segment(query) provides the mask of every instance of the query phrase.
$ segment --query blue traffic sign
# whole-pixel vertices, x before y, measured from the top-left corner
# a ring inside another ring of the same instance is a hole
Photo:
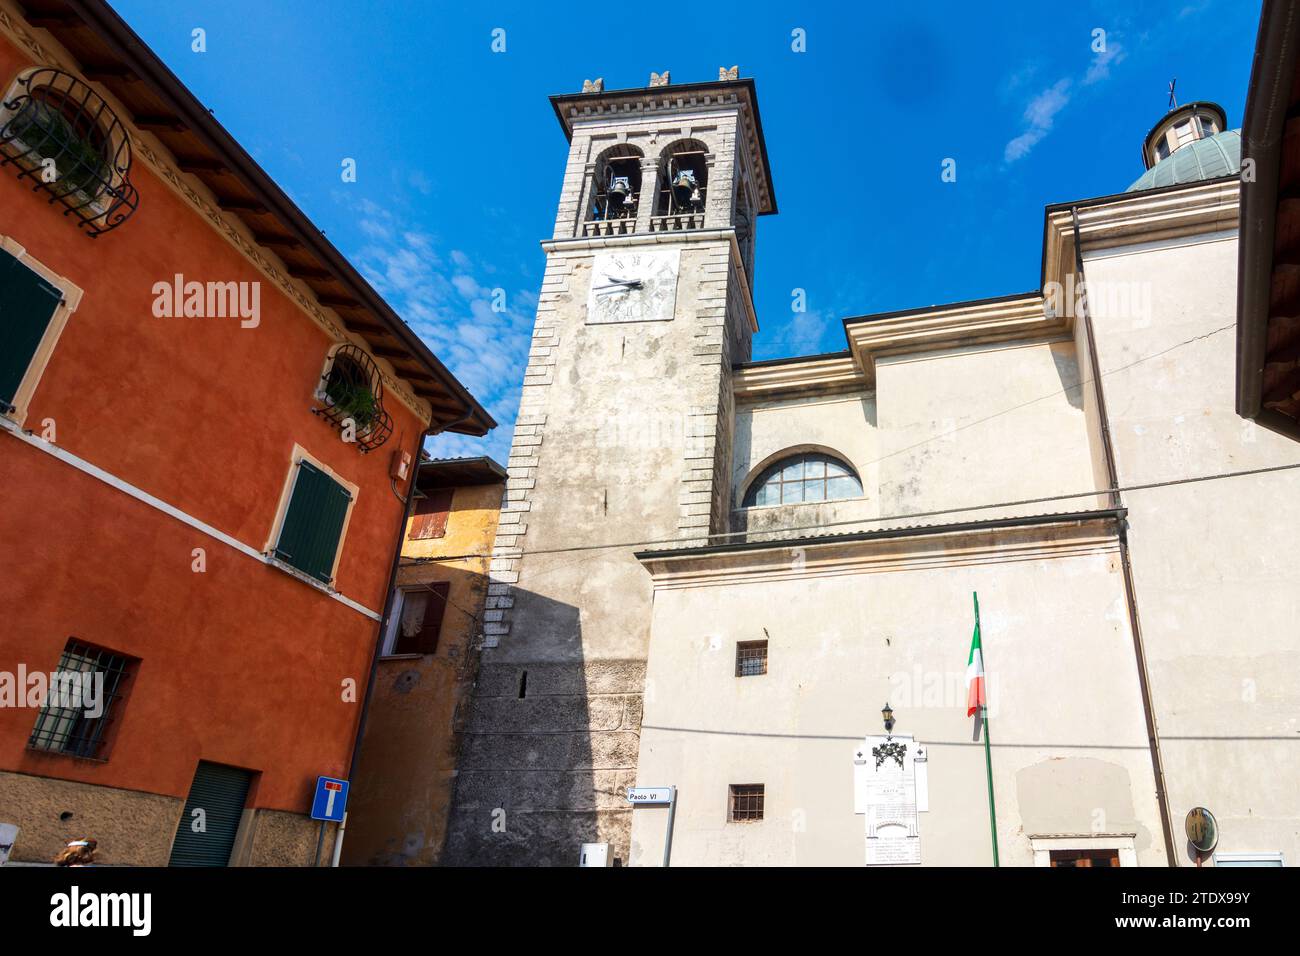
[[[349,785],[346,780],[322,776],[317,779],[316,789],[310,816],[314,819],[333,822],[340,822],[344,816]]]

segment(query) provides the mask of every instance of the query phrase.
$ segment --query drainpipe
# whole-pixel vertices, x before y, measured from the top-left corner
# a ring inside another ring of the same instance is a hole
[[[385,593],[385,602],[377,629],[366,688],[353,745],[347,778],[351,783],[355,778],[360,749],[367,723],[384,635],[393,605],[396,579],[400,564],[404,540],[404,532],[415,500],[414,489],[419,467],[419,458],[425,437],[439,435],[449,428],[462,423],[473,417],[474,412],[471,408],[461,417],[419,433],[412,461],[413,467],[407,493],[396,531],[396,541]],[[334,849],[332,865],[337,866],[341,851],[341,830],[336,832],[336,845]]]
[[[1133,641],[1153,772],[1166,852],[1169,866],[1178,866],[1159,740],[1146,656],[1139,615],[1128,540],[1128,521],[1126,508],[1116,520],[1127,608]],[[1071,206],[1075,267],[1078,282],[1085,290],[1084,307],[1076,318],[1083,323],[1088,348],[1090,369],[1098,411],[1104,457],[1107,472],[1111,508],[1123,508],[1119,486],[1118,474],[1093,325],[1086,306],[1086,282],[1080,237],[1078,206]]]

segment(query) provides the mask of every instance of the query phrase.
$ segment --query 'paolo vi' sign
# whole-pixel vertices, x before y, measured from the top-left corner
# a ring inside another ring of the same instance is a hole
[[[672,796],[670,787],[629,787],[627,791],[628,802],[634,805],[656,805],[661,804],[666,805],[671,803]]]

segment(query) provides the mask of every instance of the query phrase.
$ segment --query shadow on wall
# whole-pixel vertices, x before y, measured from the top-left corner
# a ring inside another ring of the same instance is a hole
[[[378,665],[373,697],[350,800],[348,826],[342,854],[342,864],[380,866],[433,865],[438,863],[446,836],[459,744],[478,667],[476,637],[482,630],[481,617],[488,578],[477,570],[437,563],[402,569],[397,586],[418,591],[424,583],[447,583],[449,587],[436,650],[431,654],[383,658]]]
[[[631,818],[624,791],[635,779],[645,662],[617,660],[590,662],[583,659],[579,609],[527,591],[515,589],[512,631],[499,648],[485,650],[464,733],[443,866],[577,866],[582,843],[609,842],[615,866],[625,864],[630,840]],[[545,641],[551,660],[526,660],[540,656],[522,636],[525,629],[558,638]]]

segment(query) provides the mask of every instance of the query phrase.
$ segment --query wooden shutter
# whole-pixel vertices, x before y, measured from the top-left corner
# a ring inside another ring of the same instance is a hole
[[[62,301],[62,292],[10,254],[0,249],[0,412],[11,411],[19,388],[55,312]]]
[[[169,861],[170,866],[224,866],[228,865],[250,785],[252,775],[246,770],[200,761],[181,816]],[[204,827],[195,833],[196,810],[201,810]]]
[[[345,488],[307,460],[302,460],[299,465],[289,503],[274,554],[299,570],[326,583],[332,581],[332,571],[351,495]]]
[[[425,497],[417,500],[409,536],[413,540],[419,539],[440,538],[445,536],[453,493],[453,489],[436,489],[427,493]]]

